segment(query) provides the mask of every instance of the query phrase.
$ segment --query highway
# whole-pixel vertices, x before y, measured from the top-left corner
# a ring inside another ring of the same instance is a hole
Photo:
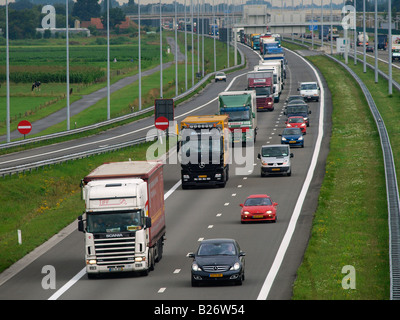
[[[281,176],[261,178],[257,154],[262,144],[280,143],[279,134],[284,127],[283,102],[288,94],[296,94],[298,81],[318,81],[317,77],[310,65],[294,53],[287,51],[288,75],[283,93],[273,112],[258,112],[258,133],[255,148],[243,148],[242,152],[247,155],[245,164],[231,164],[230,178],[225,188],[219,188],[183,190],[180,186],[180,166],[171,161],[176,155],[172,149],[164,167],[164,183],[167,235],[162,259],[146,278],[124,274],[112,274],[96,280],[89,280],[84,272],[84,235],[75,229],[0,286],[0,299],[45,300],[49,299],[82,300],[225,300],[290,299],[292,285],[308,241],[314,211],[317,205],[319,189],[325,170],[325,161],[329,147],[331,103],[330,94],[324,79],[320,77],[325,99],[317,103],[311,102],[310,126],[305,137],[305,148],[293,149],[293,173],[291,177]],[[186,257],[187,253],[195,251],[200,240],[215,237],[235,238],[246,253],[246,278],[242,286],[206,286],[198,288],[191,288],[190,275],[191,259]],[[154,118],[150,117],[94,136],[25,151],[0,157],[1,167],[7,167],[96,147],[107,144],[112,144],[143,136],[154,126]],[[226,83],[213,83],[205,88],[200,94],[176,108],[175,118],[180,122],[186,114],[215,114],[217,109],[216,97],[222,90],[243,90],[246,86],[246,72],[253,69],[260,59],[251,49],[241,46],[248,60],[247,69],[228,74]],[[240,224],[240,205],[249,194],[266,193],[278,204],[278,222],[274,223]],[[44,274],[41,269],[46,266],[52,266],[56,272],[56,288],[43,289]]]

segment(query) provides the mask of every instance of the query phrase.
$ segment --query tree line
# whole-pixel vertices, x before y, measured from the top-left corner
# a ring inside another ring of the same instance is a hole
[[[29,0],[20,0],[9,4],[9,39],[30,39],[43,36],[37,33],[36,28],[41,28],[42,19],[47,15],[42,13],[42,9],[45,4],[34,4]],[[88,21],[92,18],[101,18],[103,25],[107,24],[107,17],[106,12],[99,3],[99,0],[77,0],[76,2],[69,0],[68,26],[72,28],[75,20],[84,21]],[[125,12],[118,6],[110,8],[109,12],[110,22],[110,28],[114,28],[123,21],[125,20]],[[59,3],[53,3],[56,13],[56,28],[65,28],[66,24],[66,8],[65,4]],[[0,27],[3,31],[2,35],[5,37],[6,24],[5,11],[5,6],[0,6]]]

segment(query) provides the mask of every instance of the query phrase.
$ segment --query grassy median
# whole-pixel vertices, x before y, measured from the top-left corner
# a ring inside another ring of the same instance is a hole
[[[332,133],[324,180],[320,191],[318,208],[315,214],[309,244],[298,272],[294,286],[293,299],[298,300],[350,300],[389,299],[390,286],[389,271],[388,228],[387,208],[383,157],[377,128],[362,91],[354,80],[344,69],[328,58],[323,56],[307,57],[322,73],[332,94],[333,109],[332,118]],[[348,268],[353,269],[355,277],[348,279],[351,275]],[[354,289],[345,289],[350,284],[355,285]]]

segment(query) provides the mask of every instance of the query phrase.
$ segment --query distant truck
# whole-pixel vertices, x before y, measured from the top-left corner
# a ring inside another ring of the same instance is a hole
[[[363,46],[364,40],[364,34],[363,32],[359,32],[357,38],[357,46]],[[369,38],[367,33],[365,33],[365,39],[366,47],[369,43],[368,42]]]
[[[218,99],[218,113],[221,115],[228,115],[229,117],[228,126],[231,132],[232,142],[235,144],[239,143],[246,144],[252,144],[256,141],[257,129],[257,111],[256,92],[252,90],[250,91],[225,91],[220,93]]]
[[[155,268],[155,263],[161,260],[166,231],[164,197],[163,163],[155,161],[129,161],[106,163],[98,167],[81,180],[82,196],[85,201],[85,220],[82,215],[78,217],[78,230],[85,233],[85,253],[86,269],[89,279],[103,273],[120,272],[138,272],[144,275]]]
[[[387,48],[388,41],[387,39],[387,35],[378,35],[378,43],[377,45],[378,49],[386,50]]]
[[[224,187],[229,178],[230,146],[230,133],[228,127],[228,115],[201,115],[199,116],[189,116],[182,120],[180,126],[181,129],[179,134],[178,145],[181,161],[181,174],[182,188],[185,189],[192,186],[203,186],[207,185]]]
[[[259,65],[254,67],[254,71],[264,71],[271,70],[273,71],[274,79],[274,89],[273,93],[274,97],[274,103],[279,102],[280,98],[280,96],[284,87],[284,74],[282,68],[283,60],[263,60],[265,61],[261,61]]]
[[[392,53],[392,62],[396,60],[400,60],[400,35],[392,35],[391,47]]]
[[[273,74],[272,70],[270,71],[254,71],[248,72],[247,76],[248,84],[247,90],[255,90],[256,94],[257,111],[263,110],[272,111],[274,110],[274,100],[273,93],[274,89],[273,82]]]

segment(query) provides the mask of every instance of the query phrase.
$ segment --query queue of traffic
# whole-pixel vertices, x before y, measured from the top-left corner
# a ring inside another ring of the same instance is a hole
[[[86,271],[90,279],[105,273],[130,271],[147,275],[161,259],[166,235],[163,172],[163,164],[157,161],[127,161],[102,164],[82,179],[82,195],[86,205],[84,214],[79,217],[78,229],[85,234],[85,251]],[[177,147],[180,158],[182,189],[199,186],[212,186],[225,187],[229,177],[229,165],[232,161],[232,148],[254,146],[258,132],[257,119],[257,112],[274,111],[274,103],[279,103],[286,77],[286,60],[278,38],[271,35],[265,35],[260,42],[264,44],[262,58],[257,66],[247,74],[247,87],[242,91],[222,91],[218,96],[215,115],[186,116],[180,123]],[[286,126],[281,135],[281,144],[272,144],[262,145],[257,157],[261,165],[261,177],[278,174],[292,176],[291,160],[294,156],[290,147],[297,146],[304,147],[304,136],[310,123],[309,118],[310,111],[306,100],[319,100],[319,89],[316,83],[305,82],[299,84],[299,96],[288,96],[285,104]],[[209,239],[201,242],[197,251],[187,255],[193,259],[191,270],[191,286],[218,281],[229,281],[241,285],[245,277],[245,254],[235,239]],[[264,193],[248,196],[241,206],[240,223],[268,221],[277,222],[277,203]],[[215,81],[226,81],[226,76],[218,72]]]

